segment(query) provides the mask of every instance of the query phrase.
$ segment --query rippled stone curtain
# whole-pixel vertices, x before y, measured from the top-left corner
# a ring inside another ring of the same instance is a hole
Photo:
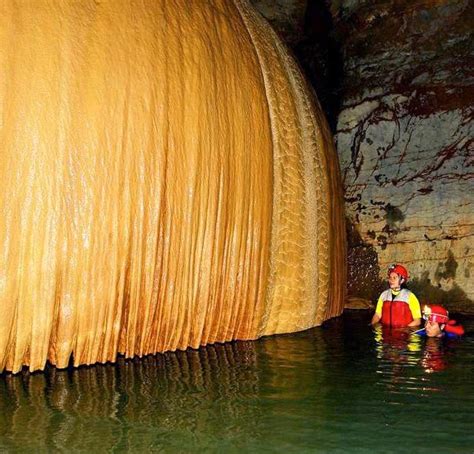
[[[0,182],[0,370],[43,369],[47,361],[66,368],[72,356],[75,365],[114,361],[119,352],[128,357],[238,339],[254,339],[264,335],[307,329],[342,311],[345,281],[345,243],[338,163],[321,109],[312,101],[299,70],[268,25],[242,0],[59,1],[7,1],[0,2]]]

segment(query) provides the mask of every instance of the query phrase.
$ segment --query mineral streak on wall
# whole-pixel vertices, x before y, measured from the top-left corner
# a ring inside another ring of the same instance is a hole
[[[321,109],[312,101],[301,74],[269,26],[242,0],[59,1],[5,1],[0,2],[0,179],[3,185],[0,197],[0,370],[17,372],[26,364],[31,371],[45,368],[46,361],[66,368],[72,355],[75,365],[114,361],[119,352],[127,357],[305,329],[342,312],[345,281],[345,243],[338,164]]]

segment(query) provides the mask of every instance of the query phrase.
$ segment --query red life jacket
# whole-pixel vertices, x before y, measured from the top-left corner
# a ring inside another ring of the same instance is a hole
[[[381,297],[383,301],[381,323],[384,325],[388,325],[394,327],[402,327],[406,326],[413,321],[413,319],[409,305],[409,296],[411,292],[406,289],[402,289],[398,295],[393,295],[390,288],[382,293]],[[394,299],[392,301],[392,295]]]

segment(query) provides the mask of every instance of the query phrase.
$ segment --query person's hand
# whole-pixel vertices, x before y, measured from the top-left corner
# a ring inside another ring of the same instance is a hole
[[[375,324],[379,323],[381,317],[376,313],[375,313],[372,318],[371,323],[371,325],[377,325]]]

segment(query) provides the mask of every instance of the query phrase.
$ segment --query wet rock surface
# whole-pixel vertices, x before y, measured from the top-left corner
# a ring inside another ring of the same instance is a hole
[[[474,312],[474,128],[473,115],[474,86],[472,8],[468,1],[330,1],[311,2],[305,13],[305,28],[299,42],[295,38],[290,42],[321,99],[322,85],[332,93],[322,95],[331,102],[321,102],[332,121],[342,171],[349,228],[350,294],[365,298],[372,296],[363,282],[364,278],[373,284],[373,291],[380,286],[386,268],[393,261],[403,262],[410,270],[412,287],[426,301],[443,303],[452,309]],[[327,43],[314,44],[312,54],[308,43],[318,35],[314,33],[315,21],[310,18],[329,10],[331,21],[327,22]],[[332,76],[318,87],[313,80],[324,80],[332,66]],[[302,58],[297,51],[303,48],[311,52]],[[314,46],[325,47],[326,51],[314,52]]]

